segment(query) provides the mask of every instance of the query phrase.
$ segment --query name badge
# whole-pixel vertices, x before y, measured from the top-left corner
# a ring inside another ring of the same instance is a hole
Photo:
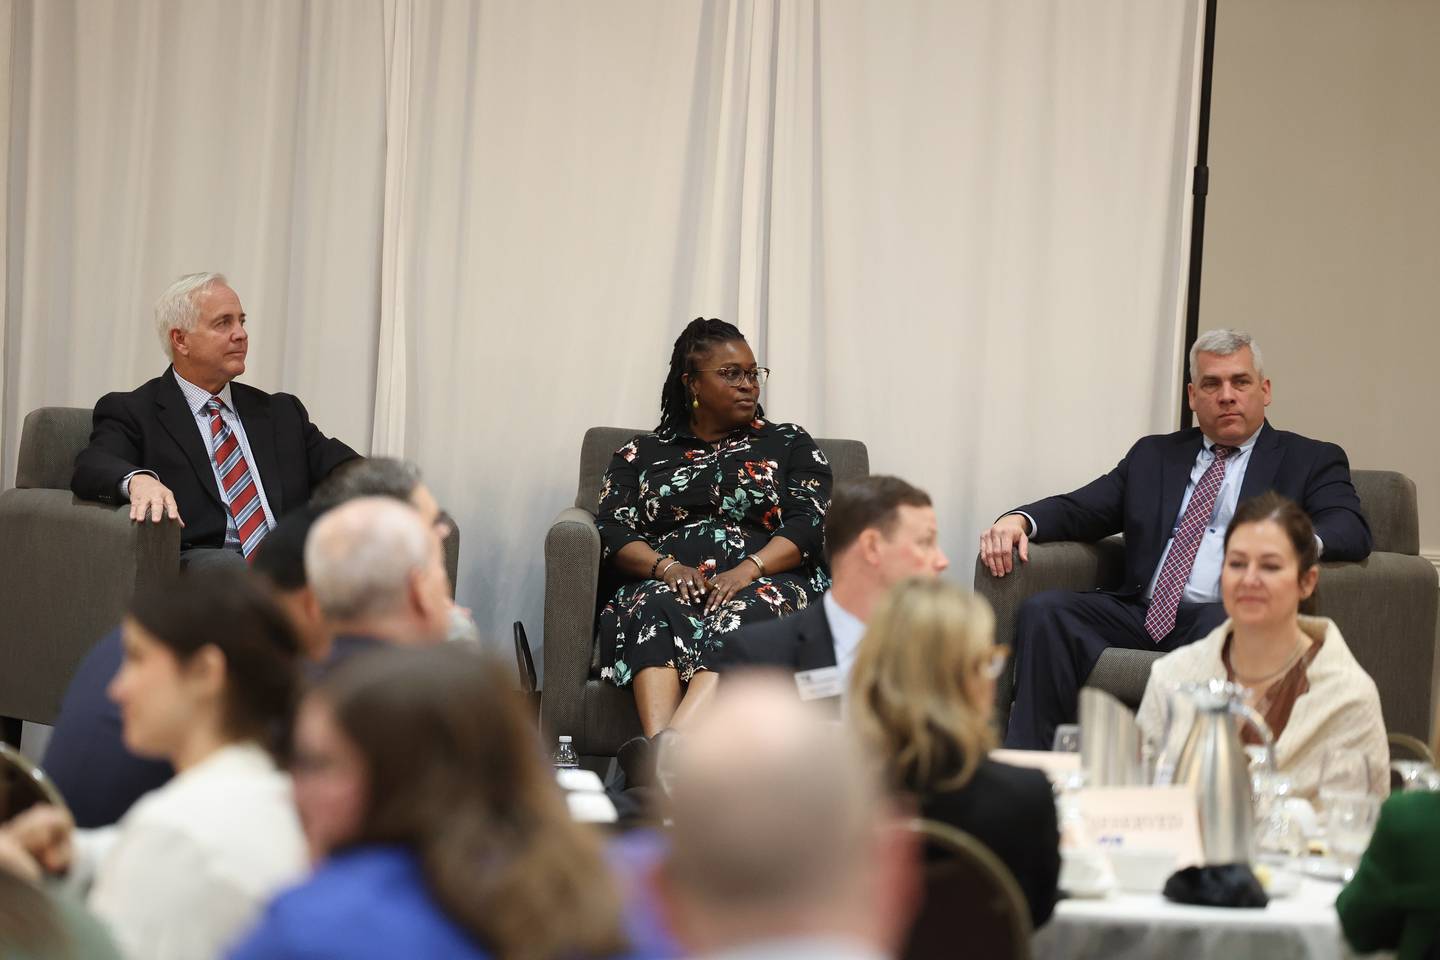
[[[844,689],[844,680],[837,665],[804,671],[799,671],[793,674],[801,701],[810,701],[842,696]]]

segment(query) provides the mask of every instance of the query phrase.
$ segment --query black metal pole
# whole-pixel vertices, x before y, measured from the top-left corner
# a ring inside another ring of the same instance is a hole
[[[1217,0],[1206,0],[1196,161],[1192,181],[1192,230],[1187,291],[1185,337],[1181,360],[1181,385],[1188,381],[1188,354],[1199,333],[1199,311],[1206,201],[1208,190],[1208,146],[1211,106]],[[1182,385],[1180,400],[1180,424],[1182,429],[1193,426],[1193,417]]]

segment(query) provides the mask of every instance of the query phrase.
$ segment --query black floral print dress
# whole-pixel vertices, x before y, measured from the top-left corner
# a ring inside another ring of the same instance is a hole
[[[823,563],[823,516],[829,504],[832,476],[828,461],[805,430],[795,424],[777,424],[758,418],[712,445],[687,431],[668,428],[637,436],[615,453],[602,484],[597,521],[606,563],[627,544],[643,540],[653,549],[703,571],[707,577],[729,570],[779,535],[793,542],[803,555],[799,567],[759,578],[718,608],[705,615],[702,602],[685,604],[662,580],[646,579],[622,583],[600,612],[598,634],[601,676],[625,687],[641,669],[660,666],[675,668],[683,681],[712,666],[728,634],[749,623],[791,615],[819,599],[831,582]]]

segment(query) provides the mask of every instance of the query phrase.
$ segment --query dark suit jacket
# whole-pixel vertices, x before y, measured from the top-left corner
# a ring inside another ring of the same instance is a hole
[[[94,407],[94,426],[88,446],[77,457],[71,488],[76,497],[108,503],[123,503],[118,486],[126,475],[138,469],[151,469],[174,494],[184,526],[181,536],[182,547],[223,547],[227,517],[204,441],[171,367],[160,376],[127,393],[107,393]],[[249,467],[258,473],[268,503],[276,518],[306,502],[313,488],[339,464],[360,456],[343,442],[323,435],[311,422],[299,399],[286,393],[269,394],[233,381],[230,394],[256,462]]]
[[[1050,918],[1056,902],[1060,864],[1058,823],[1053,793],[1047,777],[1039,771],[1010,766],[986,759],[979,764],[972,779],[959,789],[938,793],[918,792],[922,817],[956,827],[974,836],[999,857],[1013,873],[1028,901],[1033,925],[1038,928]]]
[[[119,708],[107,695],[107,688],[120,669],[124,655],[119,628],[108,633],[80,663],[66,690],[42,764],[56,784],[74,815],[77,826],[88,828],[114,824],[140,796],[166,783],[174,775],[169,762],[138,757],[124,746]]]
[[[1123,532],[1127,567],[1122,593],[1140,593],[1148,585],[1179,517],[1180,505],[1203,440],[1198,427],[1166,435],[1149,436],[1139,440],[1112,471],[1078,490],[1017,508],[1036,519],[1038,542],[1065,540],[1092,542]],[[1363,560],[1371,551],[1372,537],[1351,479],[1346,455],[1339,446],[1273,428],[1266,421],[1252,449],[1240,493],[1240,501],[1273,490],[1299,503],[1308,513],[1323,544],[1325,560]]]
[[[817,600],[804,610],[781,619],[752,624],[737,631],[734,636],[726,639],[716,666],[722,671],[750,667],[779,667],[792,673],[837,665],[833,641],[823,603]]]

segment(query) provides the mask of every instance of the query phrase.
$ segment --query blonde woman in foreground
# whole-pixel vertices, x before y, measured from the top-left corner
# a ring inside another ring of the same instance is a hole
[[[1044,774],[991,761],[987,755],[996,743],[989,721],[993,711],[996,679],[1008,660],[1008,650],[993,643],[994,617],[986,601],[955,585],[935,580],[910,579],[899,582],[874,611],[862,640],[850,680],[849,717],[864,740],[885,759],[893,789],[913,797],[922,817],[955,826],[978,838],[1011,869],[1026,897],[1035,928],[1047,922],[1055,906],[1060,861],[1058,826],[1051,788]]]

